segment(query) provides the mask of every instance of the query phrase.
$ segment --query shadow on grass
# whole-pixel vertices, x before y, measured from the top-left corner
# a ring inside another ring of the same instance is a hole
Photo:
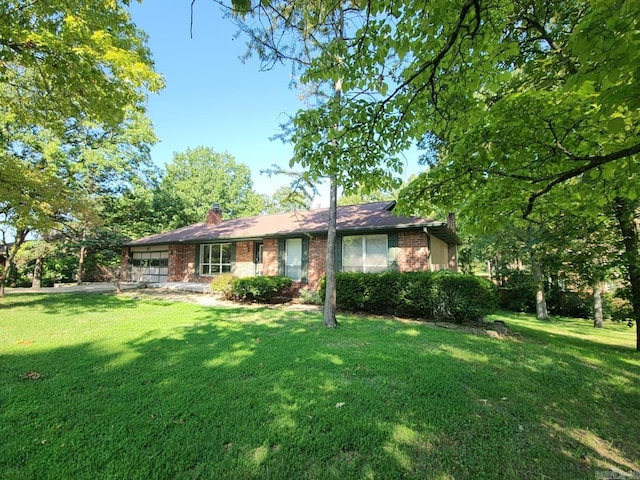
[[[134,306],[137,302],[131,298],[119,296],[112,292],[82,292],[84,293],[28,294],[14,294],[0,298],[0,312],[18,308],[39,309],[49,314],[75,314],[85,312],[104,312],[123,307],[123,302],[128,302],[128,306]]]
[[[338,330],[323,329],[320,315],[259,307],[207,308],[192,306],[171,321],[147,328],[138,326],[111,349],[98,341],[39,351],[23,350],[0,356],[2,439],[0,467],[11,478],[366,478],[583,478],[609,466],[638,471],[639,422],[632,412],[640,410],[640,394],[637,388],[638,368],[620,364],[619,351],[601,350],[601,364],[595,369],[579,355],[585,344],[570,343],[571,351],[565,353],[559,339],[553,339],[557,345],[497,340],[423,325],[344,316]],[[45,307],[52,312],[82,307],[81,300],[62,299]],[[42,373],[40,381],[20,378],[27,370]],[[127,308],[122,302],[108,300],[100,308]]]
[[[605,329],[594,329],[592,320],[560,317],[552,317],[547,321],[536,320],[533,316],[524,314],[504,311],[491,316],[492,319],[502,320],[517,331],[527,335],[529,339],[544,343],[551,343],[556,340],[561,339],[564,344],[572,345],[580,348],[603,349],[625,355],[636,352],[635,347],[635,331],[623,324],[607,322]],[[621,344],[621,332],[625,339],[625,345]],[[616,338],[611,338],[612,334]]]

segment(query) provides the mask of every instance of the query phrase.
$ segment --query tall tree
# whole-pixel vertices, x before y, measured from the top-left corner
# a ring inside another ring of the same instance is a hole
[[[305,210],[311,208],[312,199],[306,195],[303,191],[288,186],[278,188],[270,197],[267,202],[268,203],[267,210],[268,214],[290,212],[298,210]]]
[[[156,140],[149,121],[139,112],[130,109],[123,122],[112,127],[78,122],[61,134],[35,125],[29,128],[11,124],[5,125],[8,141],[0,155],[7,162],[0,162],[0,175],[6,172],[3,195],[0,199],[0,209],[4,214],[0,220],[3,228],[16,234],[20,231],[29,231],[46,235],[54,229],[63,229],[65,225],[85,223],[85,227],[98,226],[102,223],[103,203],[106,197],[119,195],[137,182],[144,182],[151,169],[149,147]],[[84,258],[82,249],[79,253],[79,259]],[[5,280],[0,276],[0,284]]]
[[[217,153],[210,147],[200,146],[183,152],[174,153],[173,161],[166,165],[166,173],[160,184],[157,196],[165,195],[173,199],[173,205],[165,212],[170,228],[177,228],[190,224],[204,221],[207,212],[213,203],[218,203],[225,218],[235,218],[260,214],[265,207],[263,198],[254,191],[250,168],[245,164],[237,162],[233,156],[228,153]]]
[[[131,156],[125,155],[116,160],[113,151],[123,152],[128,141],[121,133],[115,133],[119,143],[114,140],[114,132],[129,125],[143,114],[148,93],[162,89],[163,81],[154,71],[150,53],[146,46],[146,35],[134,25],[126,8],[130,3],[126,0],[79,0],[42,2],[36,1],[0,0],[0,206],[3,229],[20,241],[26,231],[46,231],[92,206],[93,186],[117,183],[123,165],[129,169]],[[3,292],[5,274],[0,277],[0,297]],[[107,143],[113,148],[112,155],[105,152]]]
[[[403,198],[417,206],[435,201],[458,207],[489,228],[496,228],[505,217],[536,219],[536,209],[549,219],[565,210],[595,218],[608,208],[629,205],[618,209],[619,232],[627,249],[627,273],[632,286],[634,309],[640,313],[640,282],[633,263],[637,256],[637,206],[640,169],[640,85],[636,80],[640,56],[640,39],[637,35],[640,3],[632,0],[522,1],[471,0],[416,2],[410,0],[350,1],[348,42],[314,40],[315,54],[303,66],[302,83],[342,78],[342,91],[357,93],[350,102],[342,100],[338,119],[329,107],[298,112],[294,118],[296,152],[301,164],[315,169],[318,152],[326,163],[326,147],[338,138],[339,144],[362,149],[345,166],[352,182],[363,181],[371,171],[400,169],[392,160],[396,148],[425,139],[434,152],[428,172],[417,179]],[[270,43],[283,41],[274,23],[266,23],[263,51]],[[322,134],[339,122],[341,130],[323,143]]]
[[[352,193],[340,195],[338,199],[338,206],[347,205],[354,205],[375,202],[396,200],[396,192],[391,192],[379,190],[377,191],[369,190],[368,193],[363,193],[362,188]]]
[[[347,135],[353,124],[344,114],[345,105],[359,101],[358,92],[345,85],[344,59],[359,49],[350,32],[358,26],[365,24],[367,19],[354,2],[339,0],[319,2],[277,0],[254,2],[247,0],[232,0],[231,7],[221,1],[217,3],[233,13],[231,17],[248,37],[249,53],[258,53],[264,68],[270,68],[278,63],[289,63],[299,87],[306,92],[309,108],[297,111],[283,136],[294,144],[294,154],[289,167],[296,165],[303,168],[314,181],[328,177],[330,185],[330,210],[326,262],[327,283],[324,316],[324,325],[335,328],[335,230],[338,186],[348,193],[361,188],[396,188],[400,181],[392,174],[401,168],[401,162],[394,156],[400,150],[394,136],[385,137],[378,132],[368,138],[355,142],[355,137]],[[378,148],[371,148],[377,141],[381,144]]]
[[[16,254],[15,261],[18,266],[25,266],[29,264],[33,264],[32,279],[32,283],[31,288],[37,289],[41,287],[42,283],[43,264],[46,257],[52,253],[54,249],[53,244],[43,240],[34,240],[24,244]]]

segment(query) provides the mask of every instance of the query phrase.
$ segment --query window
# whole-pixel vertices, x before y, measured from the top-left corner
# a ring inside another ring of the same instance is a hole
[[[226,243],[224,244],[206,244],[200,246],[200,275],[214,275],[222,273],[231,272],[231,243]]]
[[[286,239],[285,260],[285,275],[290,277],[295,281],[301,281],[302,277],[302,238]]]
[[[388,240],[385,234],[379,235],[348,236],[343,237],[342,252],[342,261],[343,271],[350,272],[355,272],[374,273],[388,270]]]

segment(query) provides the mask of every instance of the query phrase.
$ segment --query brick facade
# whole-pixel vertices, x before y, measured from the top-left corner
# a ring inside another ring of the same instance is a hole
[[[405,232],[400,232],[398,236],[399,249],[398,256],[398,267],[399,271],[425,271],[429,270],[429,259],[428,240],[426,234],[421,231],[407,231]]]
[[[202,281],[200,280],[196,280],[195,271],[195,256],[196,246],[192,244],[185,245],[171,245],[169,248],[169,257],[168,280],[170,282],[185,282]]]
[[[236,242],[235,251],[235,265],[234,274],[239,277],[252,276],[256,274],[256,267],[254,261],[254,241],[240,241]]]
[[[274,238],[268,238],[264,239],[263,248],[263,275],[268,276],[274,276],[278,275],[278,240]]]
[[[427,235],[421,230],[414,231],[399,231],[398,236],[398,249],[397,262],[399,271],[428,271],[431,267],[435,270],[443,268],[456,269],[457,265],[457,252],[455,246],[450,246],[443,242],[436,242],[432,241],[431,246],[438,251],[429,252],[429,243]],[[174,244],[169,246],[168,282],[196,282],[207,283],[211,281],[211,276],[196,276],[196,244]],[[319,287],[320,281],[325,272],[326,249],[327,237],[309,237],[308,272],[308,284],[301,286],[315,292]],[[256,275],[255,254],[256,243],[252,240],[235,242],[235,255],[234,274],[239,277]],[[278,275],[278,255],[279,243],[277,238],[266,238],[263,242],[263,275],[268,276]],[[448,261],[443,265],[432,263],[439,258],[443,258]],[[128,262],[128,255],[123,250],[123,262]],[[440,248],[440,243],[445,245],[444,249]],[[430,252],[433,256],[430,261]]]
[[[325,272],[326,262],[326,253],[327,237],[311,237],[309,244],[308,282],[307,288],[311,291],[317,291],[319,287],[320,281]]]

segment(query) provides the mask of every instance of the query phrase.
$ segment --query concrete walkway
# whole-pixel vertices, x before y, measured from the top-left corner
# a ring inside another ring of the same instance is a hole
[[[92,283],[74,284],[57,284],[53,287],[34,288],[5,288],[5,294],[48,293],[98,292],[116,292],[115,285],[111,282],[90,282]],[[121,282],[120,285],[121,290],[132,290],[146,288],[159,288],[174,291],[205,294],[210,292],[210,288],[209,284],[189,282],[169,282],[159,283],[141,284],[137,282]]]
[[[5,287],[5,294],[52,293],[63,293],[86,292],[115,292],[116,290],[115,285],[110,282],[90,282],[92,283],[74,284],[58,284],[54,287],[30,288],[15,288]],[[139,284],[130,282],[121,282],[120,286],[122,290],[131,290],[139,288]]]
[[[211,293],[210,287],[210,283],[182,282],[164,282],[162,283],[152,283],[147,286],[150,288],[161,288],[173,291],[195,293]]]

